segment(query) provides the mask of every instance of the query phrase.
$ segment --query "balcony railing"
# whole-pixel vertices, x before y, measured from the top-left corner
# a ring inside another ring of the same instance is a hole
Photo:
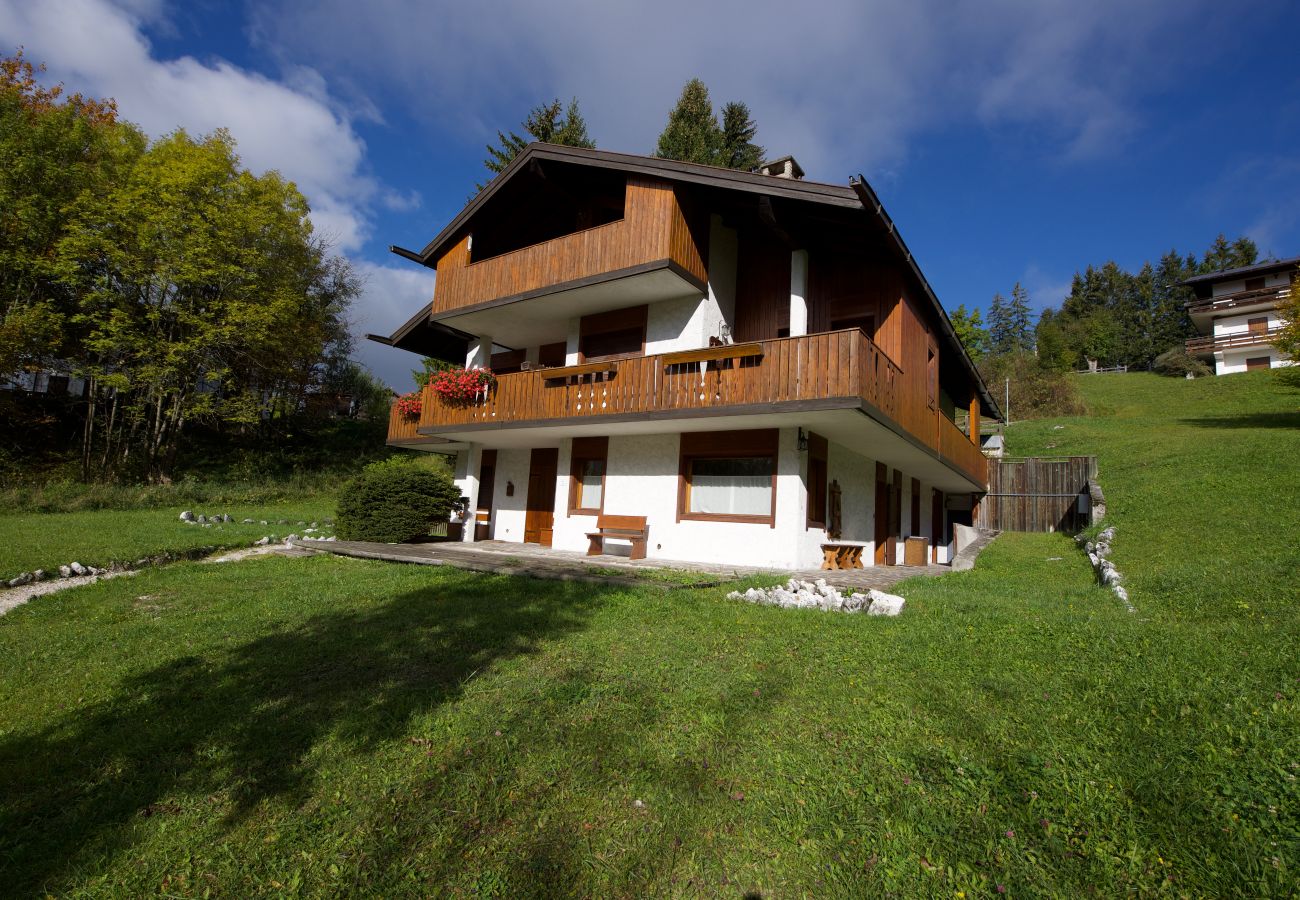
[[[1202,314],[1248,306],[1281,302],[1290,296],[1290,288],[1286,286],[1241,291],[1190,302],[1187,307],[1190,314]]]
[[[715,409],[721,415],[736,414],[739,408],[765,412],[774,404],[836,400],[866,401],[956,468],[985,484],[987,465],[978,447],[947,418],[926,405],[923,393],[905,388],[902,370],[859,329],[842,331],[502,375],[485,400],[466,406],[450,406],[426,387],[419,426],[420,434],[453,433],[473,426],[547,422],[568,424],[608,416],[631,417]]]
[[[1201,354],[1236,348],[1242,348],[1273,343],[1283,329],[1279,326],[1263,330],[1249,331],[1217,336],[1211,335],[1189,339],[1186,343],[1187,352],[1193,354]]]
[[[508,297],[529,294],[663,261],[670,261],[702,283],[707,277],[705,263],[671,185],[653,180],[632,178],[627,183],[624,218],[476,262],[471,261],[470,240],[467,234],[438,261],[433,314],[443,314]]]

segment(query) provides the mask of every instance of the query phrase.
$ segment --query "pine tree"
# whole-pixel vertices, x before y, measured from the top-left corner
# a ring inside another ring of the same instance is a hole
[[[699,78],[693,78],[685,85],[676,105],[669,115],[668,123],[659,137],[655,155],[662,158],[695,163],[716,164],[721,151],[723,135],[713,110],[707,87]]]
[[[732,101],[723,106],[721,152],[718,163],[729,168],[744,171],[755,171],[763,161],[764,148],[754,143],[757,127],[746,104]]]
[[[1009,317],[1009,308],[1007,303],[1000,293],[995,293],[990,303],[988,319],[989,341],[989,350],[992,355],[1000,355],[1010,352],[1013,348]]]
[[[1230,243],[1221,232],[1207,250],[1197,268],[1199,274],[1208,274],[1253,265],[1258,259],[1258,249],[1253,241],[1243,236]]]
[[[486,146],[489,156],[484,161],[485,168],[494,173],[499,173],[525,149],[530,142],[536,141],[590,149],[594,149],[596,145],[588,134],[586,122],[579,110],[576,98],[571,100],[566,109],[558,98],[551,102],[534,107],[529,113],[522,126],[528,138],[522,137],[514,131],[507,133],[498,131],[499,147]],[[483,185],[477,185],[481,191]]]
[[[1008,318],[1010,337],[1015,351],[1032,351],[1034,346],[1030,312],[1028,291],[1017,281],[1013,288],[1008,309]]]

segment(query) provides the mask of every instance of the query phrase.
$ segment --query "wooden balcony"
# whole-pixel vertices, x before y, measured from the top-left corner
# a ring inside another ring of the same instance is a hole
[[[707,281],[706,264],[687,223],[686,216],[670,183],[634,177],[628,179],[623,219],[471,263],[471,235],[466,234],[438,260],[432,315],[436,317],[476,308],[482,304],[585,285],[606,276],[633,273],[658,265],[675,267],[701,285]]]
[[[1240,291],[1215,297],[1195,300],[1186,305],[1190,315],[1202,315],[1226,311],[1243,307],[1253,306],[1270,307],[1282,302],[1290,296],[1290,286],[1282,286]]]
[[[488,426],[531,425],[572,425],[607,417],[627,421],[648,418],[670,419],[710,414],[725,415],[757,414],[813,408],[862,408],[892,429],[904,433],[950,466],[985,485],[988,466],[978,446],[944,415],[926,406],[922,390],[918,409],[915,386],[905,382],[904,373],[859,329],[834,332],[503,375],[488,396],[469,406],[450,406],[426,387],[418,434],[429,435],[463,433]],[[409,442],[409,423],[402,423],[399,431],[390,431],[390,443]]]
[[[1282,330],[1281,326],[1262,330],[1254,330],[1219,336],[1210,335],[1189,339],[1186,343],[1187,353],[1195,355],[1205,355],[1224,350],[1245,348],[1262,345],[1272,344]]]

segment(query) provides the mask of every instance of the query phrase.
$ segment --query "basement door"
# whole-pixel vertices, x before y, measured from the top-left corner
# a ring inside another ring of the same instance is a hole
[[[552,542],[558,461],[558,448],[535,448],[531,452],[526,508],[524,541],[550,547]]]

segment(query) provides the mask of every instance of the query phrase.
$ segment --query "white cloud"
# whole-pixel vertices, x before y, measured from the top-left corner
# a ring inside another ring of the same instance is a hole
[[[367,333],[389,335],[432,299],[435,279],[432,271],[413,264],[399,268],[367,262],[356,262],[354,267],[364,281],[362,294],[352,307],[353,330],[358,339],[354,356],[395,389],[404,390],[410,385],[410,371],[418,366],[419,359],[409,352],[389,347],[364,339]]]
[[[257,172],[276,169],[297,184],[311,202],[313,224],[341,250],[360,248],[370,229],[370,207],[380,187],[364,171],[365,146],[346,117],[330,99],[320,74],[301,66],[292,70],[289,84],[219,61],[208,64],[187,56],[172,60],[156,59],[140,29],[144,20],[162,15],[162,3],[139,0],[128,9],[100,0],[46,0],[36,3],[0,0],[0,42],[24,46],[29,59],[46,62],[50,76],[90,95],[115,97],[122,115],[156,138],[180,126],[197,135],[226,126],[235,137],[243,164]]]
[[[553,96],[577,96],[602,147],[648,153],[683,83],[696,74],[708,83],[716,104],[738,98],[750,104],[769,152],[798,155],[812,177],[839,182],[859,168],[878,170],[904,161],[910,141],[922,131],[976,123],[995,129],[1029,127],[1050,156],[1078,159],[1117,151],[1138,126],[1137,102],[1196,60],[1201,49],[1184,33],[1209,0],[1165,0],[1135,5],[1123,0],[994,0],[958,5],[940,0],[817,0],[768,8],[743,0],[709,3],[668,0],[652,5],[582,0],[505,0],[492,4],[389,2],[381,9],[344,0],[282,0],[254,11],[253,32],[267,49],[400,93],[413,113],[476,145],[518,121],[529,106]]]

